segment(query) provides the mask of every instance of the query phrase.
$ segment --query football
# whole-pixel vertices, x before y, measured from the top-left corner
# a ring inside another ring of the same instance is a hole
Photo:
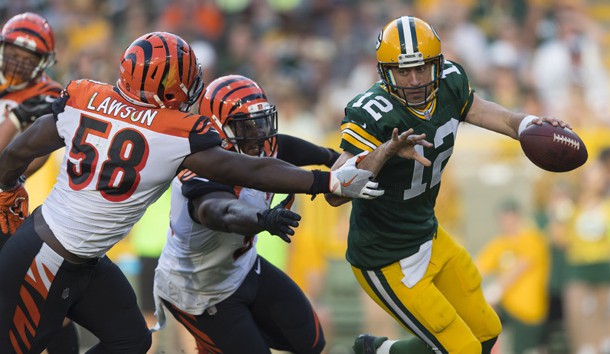
[[[571,130],[566,128],[556,127],[547,122],[543,122],[541,125],[533,124],[522,131],[519,137],[521,147],[527,158],[537,166],[545,170],[553,172],[565,172],[573,170],[581,166],[587,161],[588,153],[585,145],[581,138]]]

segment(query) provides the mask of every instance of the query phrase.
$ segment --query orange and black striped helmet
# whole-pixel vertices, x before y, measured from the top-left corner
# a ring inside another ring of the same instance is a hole
[[[45,69],[51,66],[55,63],[55,53],[54,49],[55,43],[54,34],[52,29],[44,17],[34,13],[28,12],[14,16],[5,23],[0,34],[0,83],[4,89],[13,90],[18,90],[24,88],[33,80],[39,77]],[[13,45],[34,53],[39,57],[39,62],[26,68],[19,58],[15,58],[5,54],[7,44]]]
[[[270,104],[262,88],[254,81],[246,77],[238,75],[229,75],[218,78],[210,83],[202,95],[199,102],[199,113],[210,118],[223,140],[223,148],[232,149],[240,153],[244,153],[240,147],[240,143],[254,140],[258,141],[260,154],[266,156],[272,156],[276,153],[277,141],[277,111],[275,106]]]
[[[142,36],[134,41],[125,51],[120,62],[120,74],[117,85],[121,92],[129,99],[136,102],[141,102],[156,107],[174,109],[187,112],[197,100],[203,90],[202,69],[193,50],[187,42],[175,34],[164,32],[153,32]]]

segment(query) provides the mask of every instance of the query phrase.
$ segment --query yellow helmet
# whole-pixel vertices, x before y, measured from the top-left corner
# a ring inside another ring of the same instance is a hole
[[[410,16],[402,16],[385,25],[378,36],[376,46],[376,54],[378,62],[378,72],[389,93],[396,97],[407,105],[418,106],[432,101],[436,95],[444,61],[441,49],[441,42],[438,35],[431,25],[421,19]],[[419,66],[430,62],[433,64],[431,81],[418,87],[404,87],[398,86],[390,69],[395,68],[406,68]],[[433,88],[424,101],[416,103],[409,103],[396,93],[400,90],[413,90],[427,86],[432,86]]]

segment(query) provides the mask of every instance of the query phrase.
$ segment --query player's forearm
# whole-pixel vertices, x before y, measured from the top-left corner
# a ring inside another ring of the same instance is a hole
[[[330,206],[336,207],[340,206],[351,201],[352,199],[350,198],[338,196],[330,193],[325,193],[324,195],[325,199]]]
[[[53,115],[49,114],[37,119],[33,125],[22,133],[7,146],[0,156],[0,184],[9,184],[15,182],[26,170],[30,164],[35,158],[47,155],[61,147],[64,146],[62,138],[58,134]]]
[[[514,139],[518,139],[518,129],[522,119],[527,114],[514,112],[494,102],[485,100],[474,94],[474,101],[466,117],[466,122],[505,135]]]
[[[188,156],[183,164],[187,168],[201,176],[221,183],[246,187],[268,192],[283,193],[310,193],[314,194],[330,192],[330,174],[326,172],[305,170],[275,158],[252,157],[225,151],[219,146]]]
[[[393,154],[388,154],[386,148],[389,142],[385,142],[374,150],[363,157],[357,164],[357,168],[368,170],[372,172],[373,176],[377,176],[379,172],[384,165],[390,158]]]
[[[322,193],[329,192],[329,173],[318,171],[314,172],[300,168],[275,158],[253,158],[248,160],[248,164],[250,173],[239,177],[239,181],[235,181],[233,184],[256,189],[263,191],[279,193]],[[245,179],[240,177],[246,177]]]
[[[49,157],[49,155],[45,155],[47,156],[40,157],[33,160],[29,165],[24,174],[26,177],[30,177],[32,175],[37,171],[45,164]]]
[[[0,155],[0,189],[9,189],[16,184],[19,178],[25,171],[30,161],[24,161],[22,157],[9,145]]]
[[[277,158],[295,165],[297,166],[322,165],[331,166],[339,155],[334,151],[329,148],[317,145],[302,139],[288,135],[278,134],[278,145],[280,146]]]
[[[226,232],[230,232],[245,235],[253,235],[262,231],[262,227],[258,225],[256,214],[258,210],[249,204],[236,199],[230,200],[211,199],[204,204],[201,209],[200,219],[204,225],[211,229]]]

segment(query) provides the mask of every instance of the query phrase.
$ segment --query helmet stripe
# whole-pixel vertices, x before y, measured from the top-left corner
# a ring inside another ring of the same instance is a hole
[[[241,78],[237,77],[237,78],[226,79],[219,82],[215,88],[210,96],[210,111],[214,113],[214,110],[213,103],[217,101],[217,96],[220,90],[224,88],[228,85],[232,83],[240,80]],[[222,107],[223,109],[222,103],[226,97],[226,95],[218,101],[220,105],[218,114],[218,118],[222,117]],[[211,89],[211,87],[207,89]]]
[[[418,52],[418,47],[416,35],[415,22],[413,17],[409,16],[410,17],[406,17],[408,19],[408,23],[404,23],[405,16],[401,18],[397,22],[397,29],[399,34],[399,38],[401,47],[401,54],[412,54]]]
[[[181,40],[177,40],[177,50],[178,64],[179,78],[181,82],[185,82],[184,77],[184,63],[187,59],[184,54],[185,53],[187,52],[186,47],[186,43]]]
[[[49,43],[37,32],[29,28],[23,27],[18,27],[8,31],[3,35],[5,36],[11,34],[15,32],[22,32],[32,36],[38,38],[45,47],[46,50],[51,50]]]
[[[256,92],[254,93],[246,96],[241,99],[245,102],[250,102],[259,99],[263,99],[267,100],[265,96],[259,93]],[[249,86],[244,86],[234,90],[226,96],[229,96],[235,92],[239,90],[244,89],[251,87],[254,87],[254,85],[247,85]],[[231,115],[232,114],[234,110],[239,108],[239,106],[235,105],[234,105],[229,111],[227,115]]]
[[[405,31],[403,28],[403,22],[401,17],[397,22],[397,27],[399,38],[400,45],[401,49],[401,54],[406,54],[407,52],[405,40],[405,38],[410,38],[410,36],[409,35],[405,35]]]
[[[144,59],[141,61],[146,64],[142,68],[142,78],[146,78],[148,70],[148,63],[150,62],[152,55],[152,45],[149,41],[145,40],[139,40],[133,45],[142,48]],[[145,95],[145,86],[146,80],[141,80],[140,87],[140,101],[149,103]],[[136,69],[136,65],[138,61],[135,53],[132,53],[126,56],[125,60],[130,60],[132,63],[132,72]]]
[[[409,22],[409,27],[411,38],[411,44],[413,48],[413,53],[419,52],[417,36],[416,30],[415,21],[414,17],[408,16]]]
[[[159,80],[159,84],[157,88],[157,96],[162,99],[166,98],[165,97],[165,84],[166,78],[169,73],[171,56],[170,49],[165,37],[157,34],[163,44],[163,49],[164,47],[166,57],[169,60],[165,60],[163,71],[160,75],[161,75],[161,79]],[[181,60],[181,56],[182,55],[178,54],[179,66],[180,68]],[[154,73],[150,76],[153,78],[158,73]]]
[[[222,101],[228,100],[228,99],[238,91],[250,88],[250,87],[254,87],[254,85],[247,83],[245,85],[241,84],[243,85],[234,88],[222,97]],[[235,105],[231,107],[230,108],[228,113],[227,111],[227,115],[230,115],[235,109],[240,108],[236,105]],[[241,100],[238,101],[241,102]]]

